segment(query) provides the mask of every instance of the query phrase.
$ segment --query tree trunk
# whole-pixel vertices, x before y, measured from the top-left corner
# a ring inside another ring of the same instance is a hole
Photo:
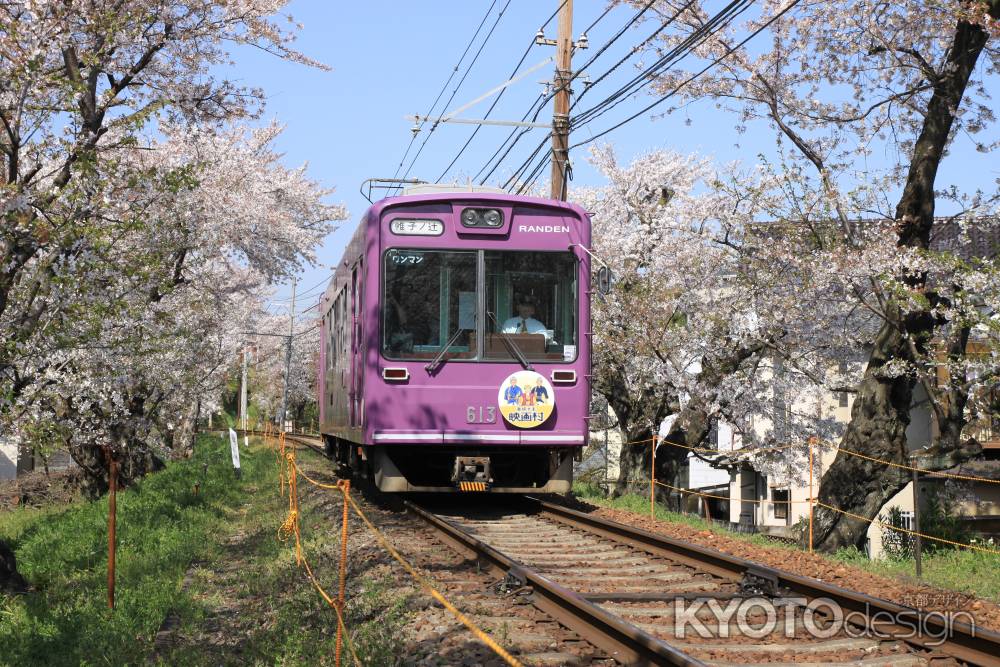
[[[129,413],[113,424],[108,434],[113,454],[118,463],[118,488],[127,488],[148,474],[164,468],[164,460],[152,450],[153,440],[158,437],[156,430],[150,427],[150,418],[146,411],[148,406],[146,393],[140,387],[132,393],[129,402]],[[109,490],[109,473],[103,447],[89,434],[72,433],[67,438],[67,450],[83,472],[80,483],[82,489],[90,498],[97,498]],[[66,409],[72,410],[72,405]]]
[[[630,395],[622,375],[612,375],[606,370],[595,387],[607,400],[616,417],[624,439],[619,462],[619,477],[610,496],[615,497],[640,488],[648,489],[650,474],[650,456],[652,436],[658,432],[659,425],[668,415],[677,410],[676,392],[670,386],[649,386],[637,395]]]
[[[851,419],[841,444],[846,449],[861,452],[871,457],[902,464],[906,463],[907,448],[905,431],[908,425],[913,386],[913,380],[907,377],[883,377],[881,371],[889,359],[906,357],[906,343],[896,327],[886,323],[879,332],[864,376],[853,405]],[[905,486],[909,479],[907,471],[839,452],[831,467],[822,477],[818,499],[820,503],[873,519],[889,499]],[[845,546],[860,546],[866,534],[868,523],[819,506],[814,511],[816,545],[825,550],[832,551]]]
[[[851,419],[842,441],[842,447],[879,459],[906,465],[908,452],[905,431],[909,423],[909,413],[915,380],[912,376],[887,377],[881,372],[889,360],[903,360],[918,364],[924,358],[935,334],[935,320],[928,311],[903,314],[890,304],[886,319],[874,342],[868,365],[853,406]],[[895,213],[899,247],[928,249],[934,220],[936,174],[947,145],[957,110],[988,35],[980,26],[960,20],[956,26],[953,41],[935,81],[920,134],[915,144],[908,175]],[[907,471],[839,452],[834,462],[820,482],[819,502],[870,520],[876,518],[883,505],[909,482]],[[815,514],[817,547],[827,551],[850,545],[861,546],[870,523],[818,506]],[[959,446],[963,414],[953,409],[944,423],[939,425],[946,438],[938,441],[944,448],[953,450]],[[926,293],[926,274],[904,278],[911,289]],[[994,18],[1000,17],[1000,2],[992,0],[989,14]],[[932,302],[935,295],[927,294]]]

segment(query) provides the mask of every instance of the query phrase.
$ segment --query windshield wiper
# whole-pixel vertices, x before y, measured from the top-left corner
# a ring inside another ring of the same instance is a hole
[[[433,372],[442,361],[443,358],[452,345],[458,338],[465,329],[460,327],[456,331],[442,348],[436,357],[428,364],[424,368],[429,372]]]
[[[515,341],[513,341],[507,333],[503,331],[492,312],[487,311],[487,314],[494,323],[501,337],[508,349],[517,359],[526,370],[533,370],[533,367],[520,350]]]

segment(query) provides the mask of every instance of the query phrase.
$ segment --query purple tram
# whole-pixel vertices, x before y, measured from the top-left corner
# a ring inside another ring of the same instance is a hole
[[[341,464],[368,476],[384,492],[423,492],[466,491],[563,493],[571,488],[573,458],[587,444],[590,389],[590,218],[579,206],[559,201],[484,192],[444,192],[431,187],[378,201],[365,212],[321,301],[323,339],[318,361],[318,399],[322,434],[328,451]]]

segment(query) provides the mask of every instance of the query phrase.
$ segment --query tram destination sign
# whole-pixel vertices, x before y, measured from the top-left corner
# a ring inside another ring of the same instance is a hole
[[[441,220],[427,219],[413,219],[395,218],[390,223],[390,232],[396,235],[413,236],[439,236],[443,234],[444,228],[444,224]]]

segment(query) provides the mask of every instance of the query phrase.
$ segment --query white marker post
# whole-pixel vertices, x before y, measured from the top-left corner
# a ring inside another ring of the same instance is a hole
[[[229,429],[231,452],[232,462],[234,467],[235,475],[238,480],[241,476],[241,473],[238,436],[234,429]]]

